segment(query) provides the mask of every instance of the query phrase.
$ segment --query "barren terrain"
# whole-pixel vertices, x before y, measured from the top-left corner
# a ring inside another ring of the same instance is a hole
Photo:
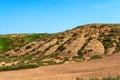
[[[83,62],[69,63],[58,65],[49,66],[45,66],[33,69],[29,69],[21,70],[12,71],[0,72],[0,80],[74,80],[77,78],[75,77],[86,78],[96,77],[100,78],[110,76],[114,76],[112,77],[120,75],[120,54],[118,53],[119,54],[114,54],[111,56],[105,57],[101,59],[86,61]]]

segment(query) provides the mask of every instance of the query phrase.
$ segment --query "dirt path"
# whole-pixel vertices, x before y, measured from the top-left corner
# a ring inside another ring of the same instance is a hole
[[[37,68],[33,69],[20,70],[14,71],[0,72],[0,80],[75,80],[76,77],[87,78],[94,77],[98,77],[115,76],[120,75],[120,54],[114,54],[114,55],[101,59],[94,60],[82,62],[71,63],[59,65],[50,66],[42,67]]]

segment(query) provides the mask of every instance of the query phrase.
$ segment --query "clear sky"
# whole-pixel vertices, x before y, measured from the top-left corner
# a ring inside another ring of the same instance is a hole
[[[79,25],[87,24],[92,23],[120,23],[120,0],[0,0],[0,34],[21,33],[47,33],[51,33],[63,31],[69,29],[71,29]]]

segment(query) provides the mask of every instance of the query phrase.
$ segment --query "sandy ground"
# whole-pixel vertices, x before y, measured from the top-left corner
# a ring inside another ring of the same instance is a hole
[[[110,76],[116,76],[120,75],[120,54],[114,54],[114,55],[100,59],[88,61],[72,63],[61,64],[61,65],[46,66],[33,69],[18,70],[14,71],[0,72],[0,80],[74,80],[78,77],[83,78],[98,77],[98,78]]]

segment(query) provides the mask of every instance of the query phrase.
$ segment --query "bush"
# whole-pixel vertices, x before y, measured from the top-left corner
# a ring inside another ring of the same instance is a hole
[[[92,25],[91,28],[97,28],[97,26],[96,25]]]
[[[5,52],[10,49],[11,48],[9,48],[11,43],[13,42],[12,39],[8,38],[0,38],[0,50],[4,52]]]
[[[16,70],[19,69],[17,70],[21,69],[34,68],[38,67],[38,65],[36,64],[20,64],[16,66],[15,70]]]
[[[116,52],[119,52],[120,50],[120,42],[117,43]]]
[[[103,41],[103,44],[106,50],[110,45],[111,45],[112,41],[110,37],[106,37]]]
[[[77,33],[74,33],[72,37],[77,36]]]
[[[78,53],[79,57],[83,57],[83,53],[81,49],[77,51],[79,52]]]
[[[69,61],[69,59],[70,58],[66,57],[65,56],[64,61]]]
[[[119,52],[120,51],[120,47],[116,47],[116,52]]]
[[[81,79],[78,77],[77,76],[76,80],[84,80],[82,79]]]
[[[100,55],[95,55],[90,58],[91,59],[98,59],[103,57]]]
[[[55,34],[47,34],[45,33],[41,34],[37,33],[39,34],[34,33],[36,34],[32,33],[34,34],[15,34],[15,36],[9,35],[0,35],[0,52],[3,53],[4,53],[9,50],[14,49],[18,49],[23,46],[29,43],[35,41],[39,41],[37,40],[42,41],[47,41],[55,36],[53,35]],[[29,47],[29,46],[25,48],[27,49],[31,48]]]
[[[68,53],[68,54],[72,52],[70,49],[67,53]]]
[[[64,50],[65,48],[63,44],[61,44],[58,48],[58,50]]]
[[[31,46],[29,45],[25,47],[26,50],[31,48]]]
[[[64,39],[65,36],[58,36],[58,39]]]
[[[33,68],[40,67],[36,64],[17,64],[19,65],[7,66],[0,67],[0,71],[4,71],[17,70],[24,69]]]

